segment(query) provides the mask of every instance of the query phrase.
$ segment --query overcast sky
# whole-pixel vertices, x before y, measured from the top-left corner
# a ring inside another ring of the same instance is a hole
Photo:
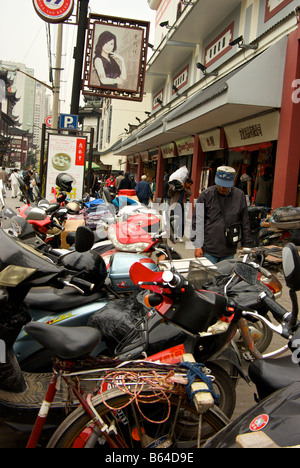
[[[35,70],[35,77],[45,82],[49,83],[49,64],[46,31],[46,24],[43,20],[39,18],[34,9],[32,0],[1,0],[0,21],[0,60],[19,62],[26,64],[26,66]],[[155,16],[155,11],[151,10],[148,4],[147,0],[90,0],[89,3],[90,12],[98,14],[103,14],[120,17],[132,18],[152,22],[150,30],[150,43],[153,43],[154,29],[153,23]],[[77,31],[77,27],[73,26],[65,26],[63,33],[63,57],[62,66],[64,69],[62,80],[66,83],[62,83],[62,98],[64,98],[73,81],[73,50],[76,43]],[[55,54],[56,46],[56,31],[57,27],[51,25],[52,53]],[[55,67],[55,56],[52,55],[52,66]],[[68,113],[68,108],[63,110]],[[69,107],[69,101],[65,104]]]

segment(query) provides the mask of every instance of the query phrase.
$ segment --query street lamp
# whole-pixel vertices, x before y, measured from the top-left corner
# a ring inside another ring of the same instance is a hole
[[[43,82],[32,76],[21,70],[17,67],[8,67],[1,65],[1,68],[6,71],[15,72],[19,72],[32,79],[40,84],[44,86],[53,92],[53,87]]]

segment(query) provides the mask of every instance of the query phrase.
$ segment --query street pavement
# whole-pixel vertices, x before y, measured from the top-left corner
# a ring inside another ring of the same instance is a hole
[[[0,408],[0,448],[23,448],[26,444],[28,438],[28,434],[23,434],[7,426],[3,421],[11,419],[13,412],[4,415],[2,410]],[[237,393],[237,402],[235,411],[232,420],[236,418],[241,414],[250,408],[255,405],[254,395],[255,393],[255,387],[246,383],[243,379],[240,379],[236,389]],[[178,243],[173,247],[181,254],[182,258],[192,258],[194,252],[190,243],[186,242],[182,243]],[[277,275],[283,286],[283,292],[281,297],[278,302],[290,311],[290,301],[288,291],[284,284],[284,278],[282,272]],[[277,335],[274,334],[272,342],[267,352],[271,352],[285,345],[287,342]],[[17,199],[11,199],[11,191],[7,191],[6,206],[11,208],[17,211],[17,208],[21,206],[22,203]],[[249,363],[243,360],[243,370],[247,373]]]

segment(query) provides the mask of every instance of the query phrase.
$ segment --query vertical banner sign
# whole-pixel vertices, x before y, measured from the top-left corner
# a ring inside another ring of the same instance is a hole
[[[47,169],[46,188],[46,198],[52,201],[56,197],[57,191],[56,179],[59,174],[66,173],[73,177],[73,188],[72,192],[68,194],[68,199],[82,199],[84,188],[84,175],[85,161],[87,142],[86,138],[82,137],[78,137],[50,134],[49,136]]]

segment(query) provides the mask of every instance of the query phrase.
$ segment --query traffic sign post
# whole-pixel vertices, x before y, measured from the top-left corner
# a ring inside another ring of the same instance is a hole
[[[59,127],[60,129],[71,130],[77,130],[78,128],[78,115],[75,115],[61,114],[59,120]]]
[[[52,116],[48,116],[45,121],[47,127],[51,128],[52,126]]]

